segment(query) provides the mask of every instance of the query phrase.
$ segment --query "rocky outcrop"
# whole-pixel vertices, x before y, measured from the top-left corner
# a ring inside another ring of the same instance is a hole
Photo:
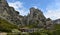
[[[35,27],[39,28],[52,29],[53,27],[53,23],[51,19],[49,18],[46,19],[41,10],[37,9],[36,9],[32,7],[31,9],[30,7],[30,13],[26,16],[24,18],[24,24],[27,25],[33,25]]]
[[[10,22],[11,22],[18,25],[21,24],[21,21],[23,17],[24,16],[20,16],[18,11],[14,11],[16,10],[12,7],[9,7],[9,6],[6,1],[7,0],[0,0],[0,17],[3,17]]]
[[[35,23],[36,26],[40,26],[39,27],[44,25],[46,19],[41,10],[37,9],[36,9],[32,7],[31,9],[30,7],[30,13],[26,16],[24,17],[24,21],[26,25],[34,25]]]
[[[53,29],[53,22],[49,17],[48,19],[47,17],[46,22],[45,28],[51,30],[49,29]]]
[[[15,11],[15,9],[13,7],[11,7],[7,4],[6,0],[0,0],[0,17],[1,17],[7,20],[7,21],[9,21],[9,22],[13,23],[19,26],[27,26],[27,25],[31,25],[35,27],[39,27],[40,29],[41,27],[48,27],[49,26],[50,27],[51,25],[50,24],[51,24],[51,21],[46,21],[46,19],[41,10],[38,9],[35,9],[34,7],[30,8],[30,13],[27,16],[21,16],[21,15],[20,16],[18,11]],[[50,26],[49,25],[50,25]]]

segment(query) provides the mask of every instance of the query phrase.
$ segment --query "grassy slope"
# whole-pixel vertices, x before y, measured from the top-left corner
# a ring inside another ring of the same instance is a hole
[[[60,24],[55,24],[54,27],[55,30],[53,32],[54,35],[60,35]]]
[[[60,31],[60,24],[56,24],[54,25],[55,29],[59,29]]]
[[[0,19],[0,31],[7,32],[11,32],[12,29],[17,29],[17,26],[12,24],[5,20],[1,18]]]

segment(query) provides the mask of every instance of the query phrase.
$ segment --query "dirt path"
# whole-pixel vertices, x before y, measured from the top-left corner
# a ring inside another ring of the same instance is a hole
[[[5,32],[1,33],[0,34],[1,35],[7,35],[7,33],[3,33]]]

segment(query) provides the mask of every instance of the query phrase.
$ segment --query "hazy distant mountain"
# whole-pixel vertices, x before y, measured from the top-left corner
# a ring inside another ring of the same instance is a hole
[[[60,24],[60,19],[57,19],[52,21],[54,22],[52,23],[56,24]]]

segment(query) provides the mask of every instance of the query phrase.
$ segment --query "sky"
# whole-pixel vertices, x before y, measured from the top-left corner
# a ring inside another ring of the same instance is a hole
[[[52,20],[59,19],[60,17],[60,0],[7,0],[7,1],[9,5],[9,6],[14,7],[16,11],[19,11],[20,15],[24,15],[23,16],[28,14],[30,11],[28,10],[32,7],[40,9],[43,13],[46,18],[51,18]]]

